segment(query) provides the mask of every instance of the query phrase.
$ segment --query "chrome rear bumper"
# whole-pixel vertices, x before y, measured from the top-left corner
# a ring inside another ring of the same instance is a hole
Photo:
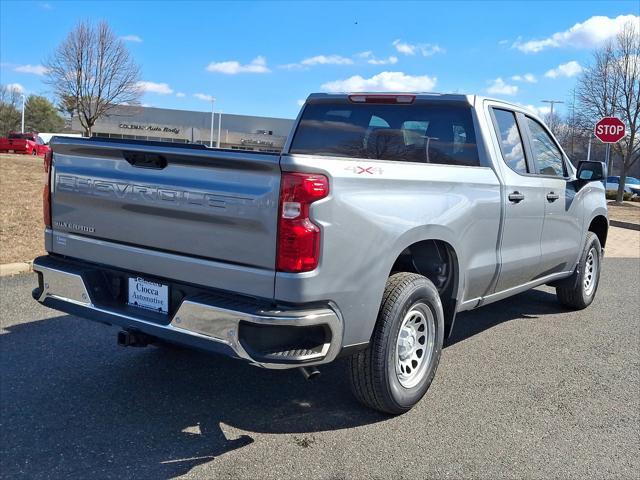
[[[92,297],[90,285],[86,282],[82,271],[55,260],[48,261],[49,257],[40,257],[34,261],[33,268],[40,276],[40,288],[34,291],[34,298],[46,306],[95,320],[143,332],[158,338],[189,344],[208,345],[223,345],[230,348],[235,356],[265,368],[278,369],[317,365],[330,362],[335,359],[341,349],[343,328],[341,319],[332,308],[272,309],[262,309],[253,310],[246,308],[233,309],[207,301],[206,295],[194,299],[184,298],[168,324],[154,322],[111,308],[98,305]],[[271,326],[304,327],[322,326],[330,332],[328,341],[314,349],[292,349],[269,356],[262,355],[258,358],[244,347],[239,335],[241,321],[252,325]]]

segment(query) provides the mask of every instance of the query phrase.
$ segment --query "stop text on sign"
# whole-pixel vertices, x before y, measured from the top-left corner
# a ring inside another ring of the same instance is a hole
[[[615,117],[605,117],[596,123],[594,130],[595,135],[602,143],[616,143],[625,136],[625,125],[621,120]]]

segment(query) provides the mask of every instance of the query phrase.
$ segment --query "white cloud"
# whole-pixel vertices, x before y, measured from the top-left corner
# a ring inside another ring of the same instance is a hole
[[[42,2],[38,4],[41,9],[46,10],[52,10],[53,8],[53,6],[49,3],[42,3]]]
[[[187,95],[185,93],[181,92],[177,92],[176,95],[177,98],[183,98]]]
[[[499,77],[492,81],[490,86],[486,89],[489,94],[504,95],[513,95],[517,94],[519,87],[514,85],[510,85],[504,82],[502,78]]]
[[[385,91],[403,92],[416,91],[431,91],[435,86],[437,81],[437,77],[423,76],[414,76],[406,74],[402,72],[382,72],[369,78],[364,78],[358,75],[342,80],[338,80],[326,83],[321,86],[321,90],[334,93],[341,92]]]
[[[141,37],[137,35],[130,34],[130,35],[121,36],[120,38],[121,40],[131,42],[140,43],[143,41]]]
[[[576,61],[571,61],[549,70],[545,73],[545,77],[551,78],[564,77],[571,77],[576,75],[580,73],[583,69],[580,64]]]
[[[147,93],[154,93],[164,95],[171,94],[174,92],[167,83],[159,83],[148,81],[141,81],[137,83],[138,88],[142,90]]]
[[[532,74],[531,73],[527,73],[523,75],[515,75],[511,77],[511,80],[514,81],[530,83],[536,83],[537,81],[536,77]]]
[[[12,91],[14,91],[20,94],[24,93],[25,89],[21,84],[17,83],[11,83],[6,85],[7,90]]]
[[[306,69],[312,66],[321,65],[351,65],[354,63],[352,59],[338,55],[319,55],[307,58],[297,63],[291,63],[278,66],[288,70],[297,70]],[[371,52],[362,52],[366,54]]]
[[[397,39],[391,43],[396,49],[401,54],[413,56],[419,54],[426,57],[431,56],[437,53],[442,53],[445,51],[441,47],[436,44],[431,44],[427,43],[423,44],[411,44],[403,42],[399,39]]]
[[[211,62],[206,68],[207,71],[232,75],[240,73],[268,73],[271,71],[267,66],[266,59],[262,56],[258,56],[252,60],[249,64],[241,64],[237,61]]]
[[[367,63],[374,65],[378,65],[395,64],[398,62],[398,58],[395,56],[389,56],[389,57],[385,59],[381,59],[371,58],[367,60]]]
[[[531,111],[541,117],[543,117],[549,113],[550,113],[550,107],[548,106],[536,106],[529,104],[523,105],[525,104],[518,104],[521,106]]]
[[[306,58],[299,63],[306,66],[323,65],[349,65],[353,64],[353,60],[349,58],[338,55],[319,55],[314,57]]]
[[[25,65],[19,65],[14,68],[14,71],[24,73],[28,73],[38,75],[43,75],[47,73],[48,69],[42,65],[32,65],[29,64]]]
[[[550,37],[539,40],[531,40],[524,42],[518,40],[511,46],[527,53],[536,53],[548,48],[572,47],[577,48],[592,48],[605,41],[615,36],[621,29],[625,23],[630,21],[636,23],[640,21],[640,16],[632,15],[621,15],[614,18],[603,16],[594,16],[581,23],[576,24],[567,30],[554,33]]]
[[[302,106],[305,104],[305,100],[303,99],[298,99],[297,101],[297,105],[301,107]]]
[[[356,54],[355,56],[366,60],[370,64],[375,65],[396,64],[398,61],[398,57],[394,56],[390,56],[385,59],[380,59],[376,58],[372,51],[366,51]]]
[[[195,93],[193,96],[198,99],[201,100],[210,102],[215,100],[216,99],[212,96],[208,94],[200,93]]]

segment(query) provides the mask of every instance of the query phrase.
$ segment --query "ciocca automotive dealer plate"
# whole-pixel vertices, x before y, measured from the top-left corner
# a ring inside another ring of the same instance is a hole
[[[168,311],[168,286],[154,282],[149,281],[139,277],[134,278],[129,278],[128,293],[128,304],[134,306],[147,309],[166,314]]]

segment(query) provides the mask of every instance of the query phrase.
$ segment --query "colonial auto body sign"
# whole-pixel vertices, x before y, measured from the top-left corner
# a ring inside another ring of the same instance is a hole
[[[154,125],[130,124],[121,123],[118,128],[136,130],[141,130],[155,132],[172,133],[176,135],[180,134],[180,129],[173,127],[165,127]]]

